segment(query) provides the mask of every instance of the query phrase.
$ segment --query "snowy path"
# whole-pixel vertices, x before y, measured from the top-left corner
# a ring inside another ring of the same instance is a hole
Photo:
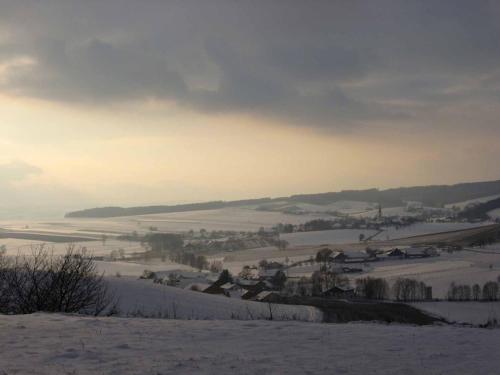
[[[0,373],[13,374],[254,374],[480,374],[497,374],[500,363],[498,348],[500,344],[500,330],[495,330],[436,326],[430,327],[396,326],[369,324],[332,325],[292,322],[240,321],[190,321],[112,318],[97,318],[41,314],[21,316],[0,316]]]

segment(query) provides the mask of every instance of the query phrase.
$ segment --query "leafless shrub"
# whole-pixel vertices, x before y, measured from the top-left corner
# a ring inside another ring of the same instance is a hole
[[[52,312],[84,313],[95,315],[99,315],[111,308],[116,301],[102,275],[98,275],[94,258],[83,250],[76,250],[74,246],[69,246],[65,254],[61,256],[55,256],[42,245],[32,247],[32,254],[24,256],[19,255],[13,259],[0,258],[0,313],[25,314],[39,311]]]

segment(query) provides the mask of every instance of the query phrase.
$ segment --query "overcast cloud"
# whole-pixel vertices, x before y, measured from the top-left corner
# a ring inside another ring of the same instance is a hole
[[[197,111],[243,113],[280,118],[286,122],[338,129],[359,126],[369,127],[381,121],[422,126],[451,126],[446,122],[429,121],[429,114],[440,113],[456,106],[483,104],[498,103],[500,96],[500,3],[493,1],[248,1],[143,1],[121,0],[91,1],[54,1],[0,0],[0,91],[57,101],[101,105],[105,103],[154,98],[173,102]],[[495,127],[487,118],[473,126],[488,128]]]

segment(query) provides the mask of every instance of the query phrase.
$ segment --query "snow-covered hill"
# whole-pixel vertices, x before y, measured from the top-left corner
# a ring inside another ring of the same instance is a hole
[[[463,209],[470,205],[473,205],[487,202],[495,199],[500,198],[500,194],[494,194],[496,195],[491,195],[478,198],[450,204],[445,205],[446,208],[452,208],[454,207],[459,209]]]
[[[434,326],[425,327],[373,324],[318,324],[294,322],[243,321],[189,321],[123,318],[101,318],[40,314],[17,316],[0,316],[1,333],[0,338],[0,373],[9,374],[262,374],[480,374],[498,374],[500,337],[498,330]]]
[[[153,317],[159,316],[172,318],[189,319],[216,319],[220,320],[239,319],[243,320],[254,319],[268,319],[270,315],[269,305],[265,303],[255,302],[187,290],[154,283],[150,280],[140,280],[130,277],[109,277],[108,279],[119,300],[120,315],[125,316],[135,315]],[[271,307],[273,318],[279,320],[297,320],[313,322],[321,322],[323,314],[317,309],[309,306],[298,306],[273,304]]]

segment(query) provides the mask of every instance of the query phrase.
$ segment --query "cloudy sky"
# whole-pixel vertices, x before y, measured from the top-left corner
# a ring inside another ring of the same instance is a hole
[[[0,0],[0,206],[54,205],[75,208],[108,204],[122,205],[182,202],[269,196],[363,188],[500,179],[500,123],[500,1],[218,1],[103,0],[99,1]]]

